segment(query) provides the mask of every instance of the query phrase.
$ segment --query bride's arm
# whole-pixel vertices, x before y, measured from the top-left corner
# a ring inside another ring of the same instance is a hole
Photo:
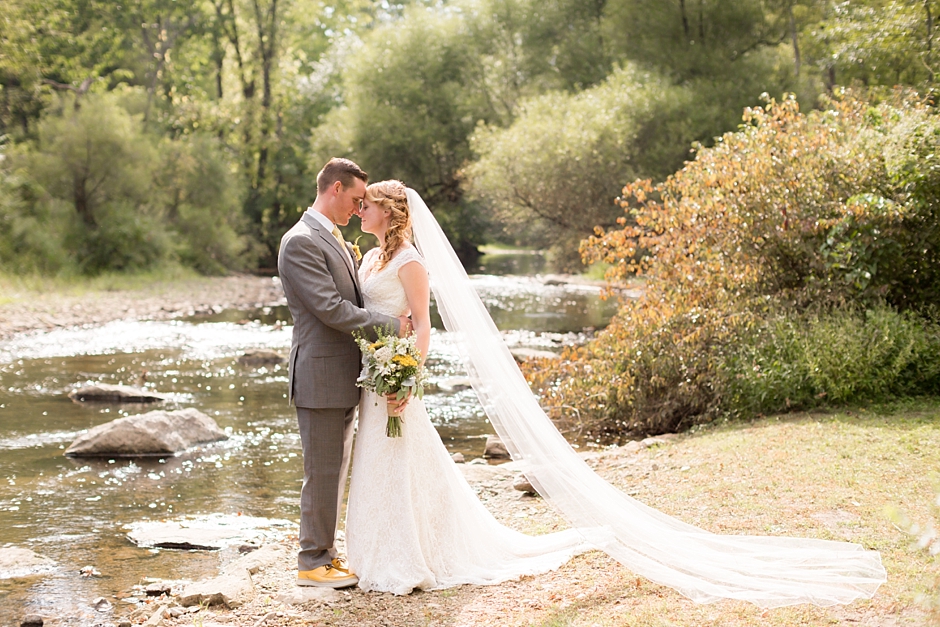
[[[417,335],[416,342],[417,347],[423,357],[422,361],[426,359],[429,346],[431,325],[429,311],[429,284],[427,272],[423,266],[418,261],[410,261],[402,266],[398,271],[398,275],[404,288],[411,314],[413,328]]]

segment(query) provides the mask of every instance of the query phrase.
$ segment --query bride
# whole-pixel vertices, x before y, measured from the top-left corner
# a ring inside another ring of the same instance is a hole
[[[401,439],[385,436],[386,399],[365,391],[361,400],[346,523],[348,561],[362,588],[405,594],[416,588],[435,589],[466,583],[491,584],[556,568],[572,556],[589,548],[601,549],[638,574],[672,588],[699,603],[726,598],[744,600],[768,608],[809,602],[825,606],[871,597],[886,577],[879,554],[852,543],[782,537],[717,535],[679,521],[624,494],[596,475],[565,441],[538,404],[435,219],[419,195],[396,180],[369,185],[361,214],[363,231],[375,234],[381,244],[363,259],[360,277],[366,308],[392,316],[411,313],[421,354],[426,355],[430,337],[428,268],[439,312],[456,343],[489,419],[533,486],[574,528],[570,530],[533,538],[501,526],[484,508],[449,457],[420,400],[412,398],[404,408]],[[413,227],[416,248],[408,242]]]
[[[537,537],[527,536],[500,525],[479,500],[450,457],[419,399],[411,399],[402,412],[402,438],[386,437],[387,399],[363,390],[354,454],[346,523],[347,560],[362,589],[407,594],[416,588],[433,589],[468,583],[491,584],[556,568],[575,554],[589,548],[575,530]],[[409,242],[411,227],[405,186],[394,180],[369,185],[360,215],[364,232],[374,234],[381,244],[362,259],[360,281],[366,309],[394,316],[411,313],[419,351],[426,357],[430,340],[429,289],[425,260]]]

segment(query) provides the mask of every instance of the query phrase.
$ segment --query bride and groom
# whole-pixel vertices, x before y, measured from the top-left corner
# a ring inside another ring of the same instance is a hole
[[[406,594],[415,589],[438,589],[464,584],[492,584],[557,568],[575,554],[594,548],[606,552],[631,570],[702,603],[724,598],[746,600],[767,608],[808,602],[826,606],[871,597],[886,576],[878,553],[850,543],[800,538],[717,535],[686,524],[642,504],[605,482],[582,461],[542,412],[440,227],[419,195],[396,180],[367,185],[367,175],[350,160],[333,159],[318,173],[316,201],[282,240],[277,266],[294,322],[289,374],[291,400],[296,404],[304,460],[297,584],[331,587],[358,585],[364,589]],[[531,537],[500,525],[479,501],[448,454],[419,399],[403,403],[401,438],[386,437],[387,399],[356,387],[361,358],[352,332],[372,333],[390,327],[403,336],[415,332],[419,350],[426,356],[430,333],[428,307],[431,288],[446,328],[451,332],[489,419],[534,487],[573,527],[567,531]],[[361,216],[363,232],[375,234],[381,244],[358,263],[356,250],[344,241],[336,225],[346,225],[353,214]],[[359,417],[347,510],[346,538],[348,562],[337,554],[334,543],[350,456],[357,408]]]

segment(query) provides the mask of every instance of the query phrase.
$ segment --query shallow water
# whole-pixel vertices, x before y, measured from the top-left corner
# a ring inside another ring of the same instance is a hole
[[[195,579],[214,574],[225,553],[143,549],[128,542],[125,525],[135,522],[215,513],[298,520],[298,495],[302,474],[294,411],[286,402],[286,367],[252,368],[239,366],[236,358],[249,348],[270,348],[286,354],[290,343],[290,318],[285,306],[253,311],[224,311],[214,315],[169,322],[127,321],[19,337],[0,346],[0,543],[29,548],[55,560],[60,567],[53,575],[29,580],[0,580],[0,617],[12,622],[34,611],[77,625],[114,622],[115,617],[126,615],[133,602],[133,587],[148,578]],[[171,397],[161,408],[194,407],[212,416],[230,436],[229,440],[164,459],[77,460],[64,457],[62,452],[81,431],[120,416],[150,410],[143,406],[79,405],[66,398],[69,390],[88,381],[145,385]],[[479,275],[472,280],[510,345],[552,349],[584,340],[583,328],[604,326],[616,304],[598,300],[598,289],[578,286],[546,286],[535,277]],[[482,455],[485,435],[492,431],[472,390],[426,394],[425,403],[446,447],[472,458]],[[458,358],[438,319],[428,361],[432,384],[463,375]],[[102,595],[114,603],[114,611],[99,613],[90,608],[92,600]],[[94,565],[103,576],[87,578],[77,572],[85,565]],[[492,267],[513,265],[497,258]]]

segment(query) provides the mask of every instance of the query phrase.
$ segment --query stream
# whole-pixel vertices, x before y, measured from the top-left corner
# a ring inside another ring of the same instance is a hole
[[[247,349],[268,348],[286,355],[290,347],[291,321],[286,305],[253,311],[229,310],[172,321],[123,321],[21,336],[0,344],[0,544],[31,549],[56,561],[55,571],[40,577],[0,579],[0,624],[17,624],[29,612],[55,617],[67,625],[105,625],[140,601],[140,585],[151,579],[198,579],[215,574],[226,553],[149,549],[136,546],[126,538],[129,523],[207,515],[248,516],[296,522],[299,516],[299,491],[302,480],[301,451],[294,410],[286,402],[287,366],[243,368],[236,359]],[[510,346],[556,351],[567,345],[584,342],[592,330],[604,327],[616,310],[616,300],[601,301],[597,286],[547,283],[539,276],[545,261],[539,254],[485,255],[471,280]],[[226,441],[194,449],[175,457],[134,459],[71,459],[61,453],[84,430],[119,417],[149,411],[155,407],[75,404],[66,397],[69,391],[90,381],[142,385],[170,396],[160,409],[196,408],[212,417],[231,437]],[[482,456],[486,435],[493,432],[473,391],[447,384],[464,375],[457,354],[435,311],[428,367],[433,391],[424,396],[427,409],[447,448],[470,459]],[[91,602],[103,596],[115,606],[111,612],[96,612]],[[83,577],[79,570],[92,565],[101,576]],[[264,534],[296,533],[274,526]]]

